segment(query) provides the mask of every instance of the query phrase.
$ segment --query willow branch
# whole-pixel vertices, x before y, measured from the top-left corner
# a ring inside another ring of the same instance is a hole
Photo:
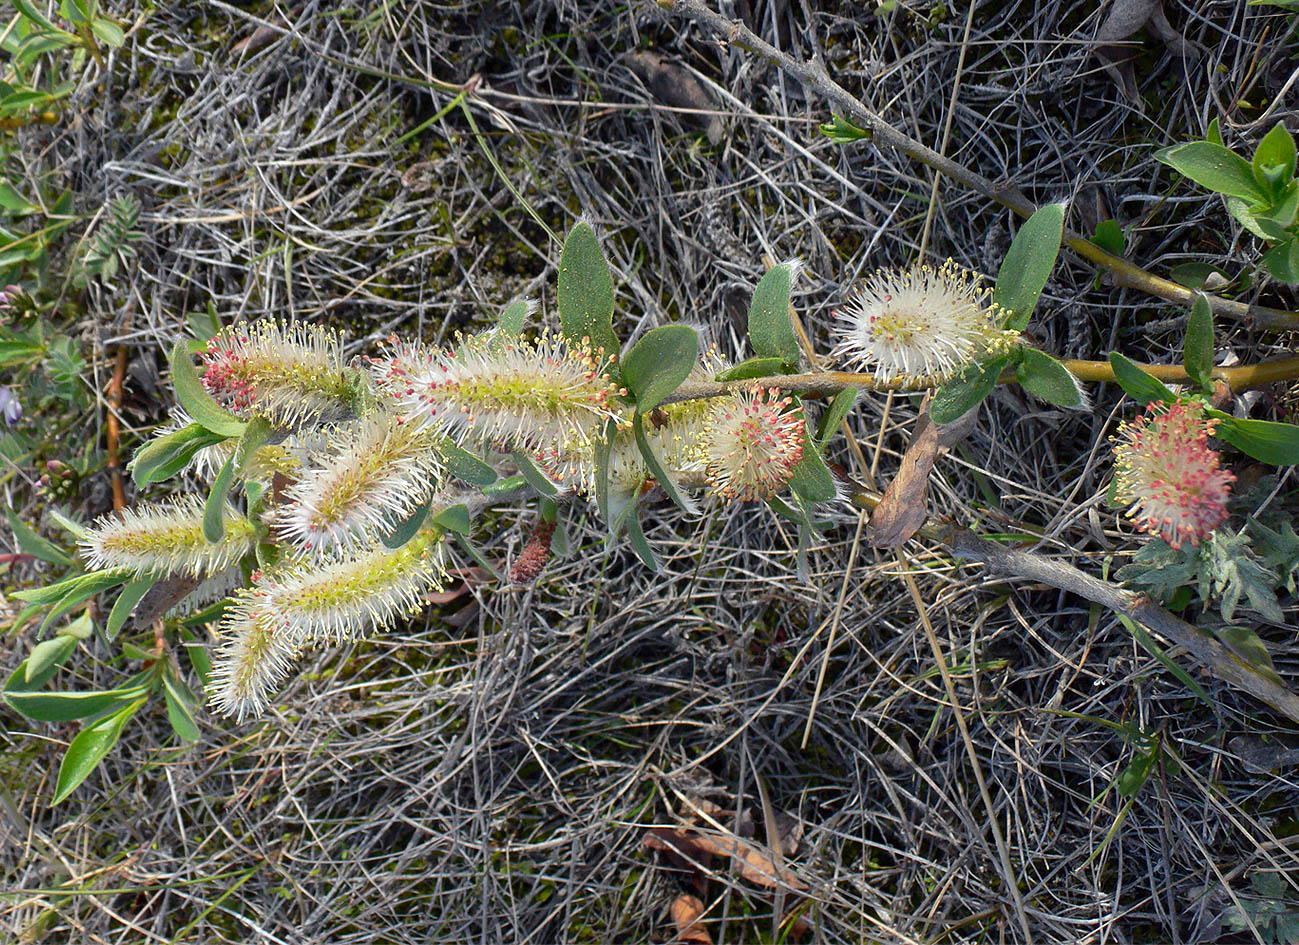
[[[748,379],[719,382],[693,382],[681,385],[663,404],[721,396],[758,385],[773,387],[808,398],[826,397],[848,388],[885,391],[917,391],[935,388],[942,383],[936,379],[918,381],[906,377],[885,382],[877,380],[873,375],[846,372],[826,371],[787,375],[770,375]],[[1299,357],[1286,357],[1262,361],[1256,364],[1212,368],[1211,378],[1224,382],[1233,393],[1282,381],[1299,380]],[[1060,362],[1081,382],[1115,382],[1115,375],[1109,361],[1064,359]],[[1137,364],[1142,371],[1166,383],[1183,383],[1192,380],[1183,367],[1178,365]],[[997,383],[1016,383],[1014,371],[1006,371]]]
[[[1141,624],[1189,653],[1218,678],[1248,693],[1294,721],[1299,722],[1299,696],[1261,673],[1238,657],[1214,637],[1162,608],[1147,595],[1132,592],[1094,577],[1065,562],[1010,548],[982,538],[952,523],[931,520],[919,529],[919,535],[944,547],[958,558],[981,563],[991,572],[1041,583],[1065,591],[1102,606]],[[859,508],[873,510],[881,500],[879,493],[859,488],[850,493],[850,501]]]
[[[996,182],[948,158],[892,127],[836,82],[820,63],[798,60],[768,44],[739,21],[728,20],[699,0],[656,0],[660,7],[686,16],[726,37],[727,41],[762,58],[793,77],[869,132],[873,140],[898,150],[943,175],[983,195],[1027,219],[1035,210],[1035,206],[1011,181]],[[1062,241],[1082,257],[1112,273],[1118,283],[1181,305],[1193,302],[1194,291],[1153,274],[1123,258],[1110,254],[1080,235],[1066,230]],[[1299,313],[1251,305],[1215,296],[1208,296],[1211,307],[1218,314],[1263,328],[1282,329],[1299,327]]]

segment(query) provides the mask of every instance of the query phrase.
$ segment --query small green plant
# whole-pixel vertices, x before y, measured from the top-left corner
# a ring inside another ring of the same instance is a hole
[[[102,15],[98,0],[63,0],[58,6],[58,15],[67,25],[60,25],[30,0],[12,0],[16,13],[4,29],[0,47],[8,56],[7,70],[0,84],[0,120],[20,124],[38,110],[47,108],[73,92],[88,56],[102,67],[104,61],[101,43],[109,47],[120,47],[124,41],[124,31],[115,21]],[[74,77],[52,84],[34,85],[32,75],[38,59],[46,54],[72,50],[70,70]]]
[[[1228,211],[1251,233],[1271,246],[1260,259],[1260,266],[1277,280],[1289,284],[1299,284],[1299,182],[1295,179],[1296,145],[1291,134],[1280,121],[1260,140],[1251,159],[1247,160],[1225,146],[1217,119],[1210,123],[1206,139],[1166,148],[1157,153],[1156,158],[1193,181],[1225,197]]]
[[[1299,894],[1288,880],[1276,871],[1258,871],[1251,875],[1252,893],[1239,894],[1240,905],[1232,904],[1223,915],[1222,926],[1230,931],[1239,932],[1253,929],[1265,945],[1299,945]]]

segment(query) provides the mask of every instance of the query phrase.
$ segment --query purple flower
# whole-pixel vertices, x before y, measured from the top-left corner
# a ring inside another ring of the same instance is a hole
[[[0,387],[0,414],[9,426],[13,426],[23,415],[22,405],[10,389],[6,387]]]

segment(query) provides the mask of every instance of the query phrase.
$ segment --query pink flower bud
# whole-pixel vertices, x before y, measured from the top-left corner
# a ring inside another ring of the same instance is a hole
[[[1220,455],[1206,445],[1216,426],[1216,420],[1204,416],[1200,406],[1187,403],[1166,404],[1151,402],[1140,417],[1121,426],[1114,446],[1116,493],[1121,501],[1134,503],[1128,514],[1140,530],[1164,539],[1172,548],[1180,548],[1184,541],[1196,546],[1227,518],[1226,502],[1236,475],[1219,467]]]

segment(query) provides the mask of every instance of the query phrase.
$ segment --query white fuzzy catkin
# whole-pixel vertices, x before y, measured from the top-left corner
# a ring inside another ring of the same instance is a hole
[[[102,517],[90,527],[88,536],[80,541],[83,556],[92,569],[127,568],[139,575],[186,574],[201,577],[216,574],[235,563],[252,549],[255,539],[254,525],[227,505],[224,509],[224,535],[218,542],[208,542],[203,532],[204,498],[191,495],[159,504],[142,506]]]
[[[837,312],[840,340],[833,351],[850,369],[873,373],[880,382],[904,381],[933,382],[952,377],[1002,338],[999,322],[1002,312],[990,302],[991,291],[980,286],[979,277],[948,261],[938,268],[922,264],[903,271],[879,270],[857,286],[844,306]]]
[[[436,437],[429,431],[386,411],[377,411],[359,421],[330,431],[328,439],[333,444],[302,469],[296,482],[286,491],[285,501],[275,519],[275,532],[302,550],[314,553],[355,550],[372,543],[407,517],[434,491],[443,468],[436,446]]]
[[[371,361],[377,387],[390,397],[405,420],[431,426],[461,444],[468,438],[476,442],[526,450],[588,444],[606,420],[618,414],[615,398],[620,392],[604,375],[591,351],[570,347],[552,335],[544,334],[534,341],[496,332],[461,339],[456,350],[440,351],[416,344],[394,343],[391,356]]]
[[[356,405],[358,385],[366,376],[360,371],[348,370],[342,354],[341,338],[333,329],[265,320],[229,327],[213,337],[200,355],[202,384],[216,400],[241,418],[262,417],[277,426],[290,427],[335,421],[349,414]]]

